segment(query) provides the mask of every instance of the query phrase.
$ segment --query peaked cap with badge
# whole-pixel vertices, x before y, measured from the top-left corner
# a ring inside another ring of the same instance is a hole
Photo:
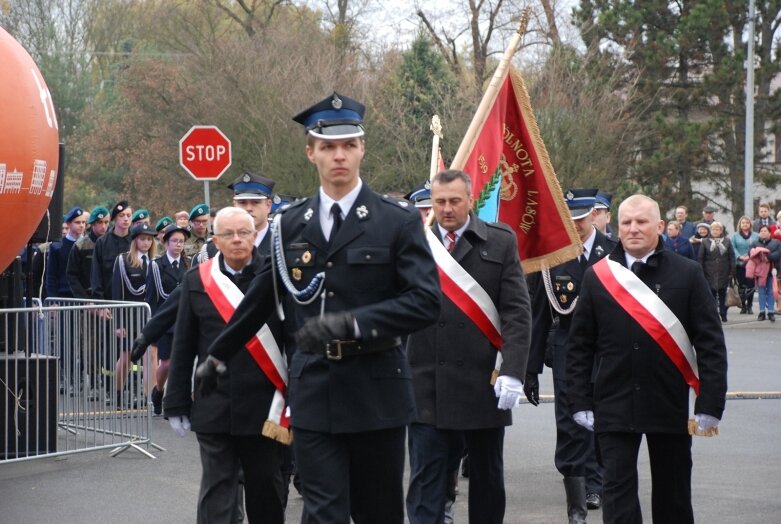
[[[268,178],[246,171],[239,175],[228,187],[234,191],[233,200],[250,200],[269,199],[272,195],[275,182]]]
[[[613,194],[599,190],[595,197],[595,202],[594,209],[605,209],[610,210],[612,202]]]
[[[293,117],[294,121],[304,126],[306,133],[316,138],[336,140],[361,137],[364,135],[363,118],[366,106],[351,98],[336,92]]]
[[[417,186],[410,192],[405,195],[404,198],[409,201],[417,208],[427,208],[432,207],[431,194],[431,184],[430,180],[426,180],[426,181]]]
[[[597,189],[567,189],[564,193],[565,200],[573,220],[578,220],[586,217],[594,208],[598,191]]]

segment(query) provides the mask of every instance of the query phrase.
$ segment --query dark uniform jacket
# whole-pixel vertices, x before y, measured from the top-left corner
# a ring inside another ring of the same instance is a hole
[[[148,263],[142,265],[138,267],[134,267],[130,265],[130,252],[121,254],[115,261],[112,276],[111,294],[110,299],[121,301],[144,302],[145,298],[145,285],[147,277],[148,268]],[[119,265],[119,258],[122,257],[125,272],[128,282],[123,279]]]
[[[413,384],[417,409],[417,422],[433,425],[440,429],[466,430],[506,426],[512,423],[511,410],[498,410],[494,389],[490,382],[495,367],[497,350],[462,310],[443,294],[441,312],[436,323],[409,336],[407,351],[413,374]],[[521,269],[516,237],[505,224],[486,223],[470,212],[470,221],[452,254],[455,260],[477,281],[491,298],[500,315],[503,359],[500,374],[524,379],[531,332],[530,302],[525,278]],[[435,225],[432,230],[439,237],[439,228]]]
[[[73,297],[67,278],[66,272],[69,255],[76,241],[65,237],[60,241],[52,243],[48,252],[48,266],[46,272],[46,281],[47,295],[50,297]]]
[[[155,315],[177,287],[181,283],[188,268],[186,260],[184,256],[180,256],[178,263],[178,267],[174,269],[167,255],[168,254],[164,254],[153,261],[159,270],[159,282],[155,276],[154,268],[150,266],[146,278],[146,283],[145,298],[150,307],[152,315]],[[169,334],[173,334],[173,322],[168,331]]]
[[[112,229],[97,240],[94,247],[90,280],[92,288],[93,298],[100,300],[108,300],[112,299],[112,290],[111,290],[113,270],[116,257],[122,253],[128,252],[130,248],[131,238],[129,234],[123,237],[115,235]]]
[[[236,355],[227,363],[227,372],[220,378],[218,388],[207,397],[201,397],[197,390],[191,394],[191,379],[194,360],[201,362],[206,359],[208,347],[226,325],[203,288],[198,267],[187,272],[179,289],[180,297],[168,381],[163,402],[165,416],[189,416],[193,431],[207,433],[227,433],[233,435],[259,435],[266,419],[275,389],[241,342],[236,348]],[[242,292],[246,292],[252,279],[260,270],[263,261],[254,254],[253,259],[237,279],[227,274],[220,258],[220,269],[233,280]],[[269,327],[279,341],[279,324],[269,321]]]
[[[572,314],[560,314],[551,306],[541,273],[537,273],[530,281],[532,288],[532,306],[533,326],[527,373],[542,374],[547,344],[552,344],[552,360],[551,365],[554,379],[566,380],[567,343]],[[554,267],[549,270],[552,291],[561,309],[569,309],[580,293],[584,271],[577,258]],[[586,265],[589,267],[609,254],[618,244],[595,229],[595,238]],[[553,322],[558,317],[558,323]]]
[[[330,243],[325,240],[319,220],[319,196],[300,201],[286,209],[281,220],[284,255],[294,286],[302,290],[318,272],[325,272],[325,312],[349,311],[355,316],[362,340],[369,343],[401,336],[431,324],[439,313],[439,289],[436,268],[423,233],[419,213],[401,206],[394,200],[377,195],[364,183],[342,226]],[[403,349],[399,346],[382,351],[332,361],[321,355],[293,351],[289,371],[289,396],[292,426],[308,430],[333,433],[361,432],[402,426],[412,421],[414,414],[410,367]],[[240,342],[246,340],[275,307],[270,266],[254,283],[226,329],[209,352],[222,361],[229,359]],[[294,334],[307,318],[319,315],[323,304],[319,298],[308,305],[298,305],[288,294],[284,302],[286,318],[284,328],[288,353],[295,348]]]
[[[70,252],[68,260],[66,273],[69,285],[74,297],[84,299],[92,298],[92,290],[90,276],[93,254],[96,242],[98,238],[90,229],[88,234],[77,240]]]
[[[689,388],[677,367],[641,326],[619,305],[590,268],[586,273],[571,327],[567,361],[567,378],[572,413],[593,409],[595,432],[687,433]],[[699,265],[695,262],[665,250],[660,236],[658,247],[638,276],[675,314],[685,329],[696,353],[701,387],[693,412],[722,418],[727,388],[727,366],[725,342],[716,304]],[[624,248],[620,245],[611,253],[610,259],[626,266]]]

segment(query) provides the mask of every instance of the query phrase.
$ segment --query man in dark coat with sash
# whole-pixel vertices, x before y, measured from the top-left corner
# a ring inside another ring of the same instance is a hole
[[[168,381],[163,402],[164,412],[174,430],[183,436],[189,428],[197,434],[203,468],[197,515],[197,522],[235,522],[237,484],[240,465],[244,472],[247,515],[250,522],[279,523],[284,522],[284,510],[280,486],[279,454],[277,441],[290,441],[282,420],[284,416],[284,384],[277,384],[278,375],[261,367],[262,363],[267,363],[286,380],[286,371],[279,347],[269,343],[279,337],[278,324],[269,323],[271,339],[260,337],[262,345],[259,355],[240,342],[235,356],[227,363],[215,390],[207,396],[197,383],[193,397],[191,379],[193,363],[206,361],[208,347],[222,330],[235,309],[235,300],[241,301],[253,278],[261,272],[262,260],[254,249],[255,232],[252,217],[241,209],[229,207],[218,212],[215,221],[215,241],[221,255],[189,271],[182,282]]]
[[[577,258],[536,274],[530,280],[533,290],[533,330],[525,387],[530,404],[537,405],[539,400],[539,374],[543,372],[545,362],[552,368],[555,399],[556,445],[554,460],[557,469],[563,477],[567,503],[568,520],[570,524],[579,524],[586,521],[587,510],[600,508],[602,492],[602,475],[596,459],[593,434],[576,423],[570,414],[566,381],[567,344],[572,317],[578,298],[586,269],[609,254],[617,244],[608,238],[594,226],[594,208],[596,204],[597,189],[578,189],[566,189],[564,197],[585,251]]]
[[[436,260],[461,266],[484,291],[498,314],[501,348],[480,329],[479,322],[462,303],[457,303],[443,291],[442,307],[437,323],[408,336],[407,351],[413,374],[417,416],[409,428],[410,482],[407,498],[407,514],[412,524],[440,522],[444,514],[449,470],[461,459],[464,441],[469,451],[470,462],[469,521],[473,523],[503,523],[505,504],[503,448],[505,426],[512,425],[511,409],[523,395],[521,379],[525,374],[531,331],[531,317],[529,295],[520,262],[515,234],[504,224],[484,222],[471,211],[473,202],[470,177],[462,171],[448,170],[435,175],[431,185],[431,198],[436,221],[431,232],[443,246],[431,246]],[[500,348],[502,361],[495,387],[491,384]]]
[[[424,236],[419,214],[391,199],[375,194],[359,176],[359,167],[365,153],[362,103],[335,93],[294,117],[308,132],[307,155],[319,174],[320,188],[315,196],[296,202],[278,215],[274,223],[273,262],[255,281],[227,327],[209,350],[213,359],[199,366],[198,375],[205,384],[217,378],[219,361],[231,359],[239,346],[276,307],[275,288],[283,295],[286,348],[291,354],[289,394],[295,460],[303,488],[304,508],[303,522],[349,523],[400,524],[404,521],[403,492],[405,426],[414,419],[414,406],[410,369],[399,337],[433,323],[439,312],[439,291],[436,269]]]
[[[698,264],[664,249],[661,235],[664,229],[658,204],[649,197],[634,194],[619,206],[618,227],[620,243],[610,255],[587,270],[570,329],[566,372],[571,412],[576,422],[594,432],[604,469],[603,521],[607,523],[639,523],[643,521],[638,495],[637,457],[641,440],[646,437],[652,473],[652,513],[654,522],[677,523],[694,523],[691,501],[691,433],[713,433],[718,426],[725,406],[727,386],[727,364],[725,342],[715,302]],[[689,389],[697,393],[693,420],[689,421]]]

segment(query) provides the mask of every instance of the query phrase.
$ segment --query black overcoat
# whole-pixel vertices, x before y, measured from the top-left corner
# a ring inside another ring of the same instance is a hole
[[[414,406],[409,365],[401,344],[387,350],[333,361],[322,355],[295,351],[294,335],[306,319],[327,312],[349,311],[355,317],[362,341],[374,341],[402,336],[431,324],[439,314],[439,283],[435,265],[423,233],[420,216],[417,210],[402,206],[395,200],[377,195],[364,183],[337,234],[328,243],[324,238],[319,220],[319,196],[296,202],[284,211],[281,218],[281,237],[288,272],[296,289],[304,289],[318,272],[325,272],[324,302],[319,298],[307,305],[297,304],[290,295],[284,296],[286,350],[292,353],[289,374],[289,398],[292,427],[328,433],[353,433],[404,426],[413,420]],[[245,340],[272,311],[275,306],[271,269],[269,265],[255,281],[225,331],[213,344],[210,354],[225,361],[232,356],[238,342]]]
[[[593,410],[595,432],[686,433],[689,414],[689,388],[678,369],[651,337],[618,303],[598,279],[590,267],[586,272],[570,330],[567,364],[567,378],[572,412]],[[699,264],[664,249],[660,236],[657,249],[638,276],[670,309],[679,319],[695,349],[701,385],[694,411],[721,419],[724,408],[727,388],[727,361],[724,335],[714,299]],[[608,258],[626,266],[625,251],[620,243]]]
[[[512,423],[511,410],[498,410],[494,387],[490,383],[496,360],[497,350],[463,311],[443,294],[441,312],[436,323],[408,337],[407,350],[413,373],[413,383],[417,408],[417,422],[433,425],[440,429],[467,430],[506,426]],[[531,310],[526,281],[520,265],[516,237],[505,224],[486,223],[470,212],[470,222],[452,253],[453,257],[481,286],[491,298],[500,314],[503,358],[500,373],[524,380],[531,332]],[[439,228],[435,225],[432,231],[439,238]]]
[[[202,397],[196,389],[191,395],[191,379],[194,361],[202,362],[206,359],[208,347],[226,325],[205,291],[197,268],[193,268],[186,273],[180,288],[180,295],[168,381],[163,402],[165,416],[187,416],[191,419],[192,430],[196,432],[238,435],[259,435],[267,418],[275,388],[242,344],[238,347],[234,358],[227,362],[227,372],[220,378],[218,388],[207,397]],[[251,280],[260,270],[263,261],[255,253],[250,265],[244,268],[236,284],[245,293]],[[268,324],[275,337],[279,341],[279,326],[272,318]],[[221,263],[221,270],[225,273],[221,258],[212,263]]]

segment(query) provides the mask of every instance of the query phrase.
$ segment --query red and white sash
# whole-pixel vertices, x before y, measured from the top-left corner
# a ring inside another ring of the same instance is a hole
[[[288,379],[286,363],[281,351],[268,326],[264,324],[261,328],[245,345],[253,359],[276,388],[271,404],[268,416],[261,433],[265,436],[286,444],[293,440],[289,428],[289,417],[286,407],[286,392]],[[227,324],[244,296],[240,289],[225,275],[220,271],[218,258],[223,256],[219,253],[216,257],[199,264],[199,274],[205,290],[217,311]]]
[[[478,328],[498,351],[495,368],[500,369],[502,360],[501,353],[502,342],[500,316],[498,311],[490,296],[474,278],[456,261],[432,231],[426,227],[426,236],[435,261],[437,265],[442,291]]]
[[[607,258],[604,258],[592,266],[598,279],[621,307],[648,333],[676,366],[686,382],[698,396],[700,383],[695,352],[687,333],[680,321],[670,308],[630,270],[618,263]]]

